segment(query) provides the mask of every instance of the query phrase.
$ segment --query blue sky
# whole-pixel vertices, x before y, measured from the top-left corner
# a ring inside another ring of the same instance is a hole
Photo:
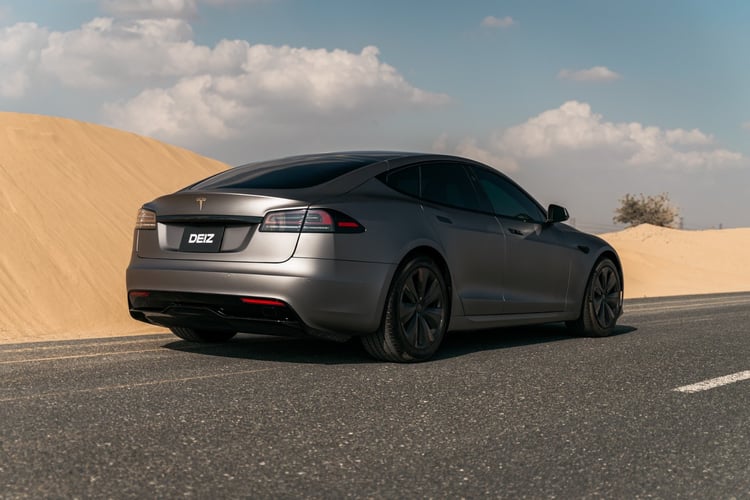
[[[613,228],[611,213],[624,193],[669,193],[690,228],[750,226],[750,29],[750,2],[738,1],[449,1],[142,0],[39,0],[0,3],[0,105],[2,110],[56,115],[100,123],[149,135],[234,164],[276,156],[320,150],[373,148],[439,151],[474,157],[509,173],[544,203],[557,202],[568,206],[580,228],[597,231]]]

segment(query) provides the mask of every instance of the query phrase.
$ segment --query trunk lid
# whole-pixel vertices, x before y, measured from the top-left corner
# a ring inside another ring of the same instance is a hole
[[[293,255],[300,233],[264,232],[258,231],[266,212],[282,209],[307,208],[308,204],[304,201],[260,194],[228,193],[213,191],[181,191],[155,200],[143,207],[156,212],[157,230],[136,230],[136,253],[140,258],[279,263],[286,261]]]

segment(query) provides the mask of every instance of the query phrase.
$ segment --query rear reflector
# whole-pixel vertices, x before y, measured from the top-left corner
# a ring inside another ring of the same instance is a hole
[[[129,296],[131,299],[136,298],[148,297],[151,293],[147,291],[131,291],[130,293],[129,291]]]
[[[285,303],[278,300],[271,299],[249,298],[241,298],[242,302],[247,304],[268,306],[281,307],[285,307],[286,305]]]

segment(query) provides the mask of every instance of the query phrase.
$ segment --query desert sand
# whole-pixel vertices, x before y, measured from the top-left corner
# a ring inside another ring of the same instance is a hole
[[[0,284],[0,342],[36,341],[45,339],[97,337],[162,330],[132,321],[127,311],[124,273],[128,263],[136,214],[142,204],[162,194],[171,192],[228,167],[223,163],[203,157],[189,151],[130,133],[72,120],[27,114],[0,113]]]
[[[131,320],[127,310],[125,278],[137,210],[143,203],[225,169],[229,166],[180,148],[122,131],[68,119],[0,112],[0,294],[0,343],[118,336],[167,331]],[[626,298],[739,291],[750,290],[750,268],[744,261],[750,241],[750,229],[689,232],[646,226],[603,235],[619,252],[624,264]]]
[[[646,224],[616,232],[600,235],[616,249],[621,257],[625,279],[625,298],[653,297],[729,292],[750,291],[750,266],[747,261],[750,242],[750,228],[740,228],[719,230],[685,231],[653,226]]]

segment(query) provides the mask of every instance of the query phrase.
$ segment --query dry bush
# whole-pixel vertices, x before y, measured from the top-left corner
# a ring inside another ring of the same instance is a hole
[[[634,226],[645,223],[663,227],[673,227],[678,219],[679,215],[678,209],[672,205],[667,193],[651,196],[644,196],[642,193],[638,196],[627,194],[619,200],[621,205],[615,211],[613,222],[627,224]]]

